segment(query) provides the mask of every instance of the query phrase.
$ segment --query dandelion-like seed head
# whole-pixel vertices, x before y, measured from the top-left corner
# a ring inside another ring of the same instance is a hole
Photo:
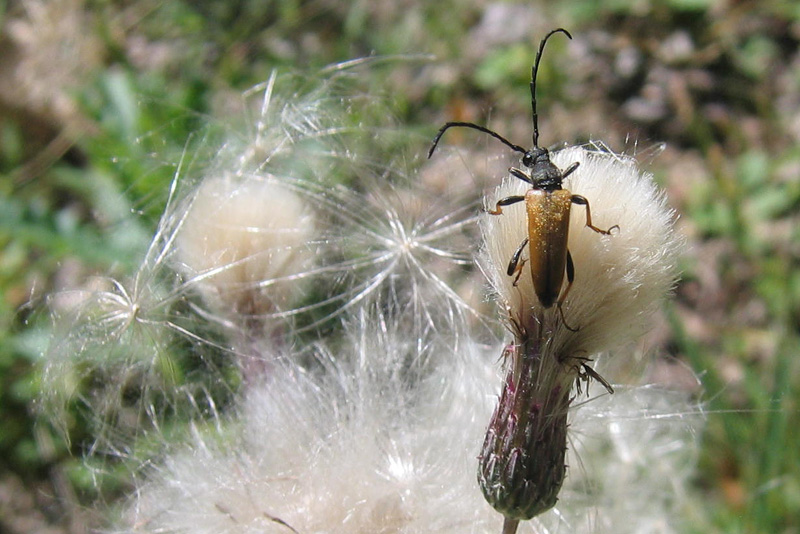
[[[683,241],[673,230],[674,212],[668,208],[663,194],[656,186],[651,175],[640,170],[633,158],[581,147],[570,147],[551,153],[551,161],[562,170],[577,162],[580,166],[564,180],[562,187],[589,200],[593,224],[603,229],[619,226],[608,235],[601,235],[586,227],[586,209],[579,204],[571,207],[568,247],[575,265],[574,284],[562,306],[563,321],[556,307],[545,310],[536,296],[528,266],[524,265],[517,281],[506,273],[509,260],[527,235],[528,223],[524,203],[506,207],[500,216],[485,215],[482,224],[486,246],[484,255],[486,270],[511,323],[534,335],[547,329],[552,352],[563,357],[576,356],[588,357],[627,342],[642,331],[650,314],[673,287],[677,272],[677,256]],[[505,179],[486,203],[492,207],[496,201],[507,196],[522,194],[531,187],[513,176]],[[521,260],[528,255],[524,250]]]
[[[363,252],[366,263],[363,272],[368,283],[361,292],[352,296],[350,302],[356,302],[366,297],[369,291],[384,300],[394,301],[401,307],[416,310],[423,317],[439,328],[459,329],[463,325],[464,316],[476,313],[466,296],[460,294],[452,288],[459,278],[467,278],[472,274],[470,248],[477,230],[475,208],[467,203],[441,201],[425,189],[408,184],[401,184],[390,188],[378,186],[367,195],[367,203],[362,199],[350,204],[349,217],[361,223],[363,229],[350,233],[352,245]],[[455,321],[445,319],[454,314]]]
[[[347,324],[345,339],[334,344],[322,342],[309,349],[317,363],[311,368],[298,367],[292,360],[282,360],[266,380],[249,390],[236,417],[195,431],[188,442],[173,449],[142,480],[116,532],[182,532],[242,534],[298,532],[426,534],[497,533],[501,524],[476,487],[474,472],[476,449],[493,401],[496,360],[495,349],[468,342],[456,344],[454,337],[411,329],[399,317],[369,311]],[[519,533],[570,531],[587,534],[600,531],[641,532],[656,525],[663,534],[677,531],[676,511],[685,500],[676,490],[690,477],[692,462],[697,453],[697,430],[702,419],[686,394],[634,387],[621,390],[620,395],[584,403],[573,409],[574,453],[570,460],[574,476],[568,479],[556,513],[543,515],[520,527]],[[452,358],[453,350],[463,351],[464,358]]]
[[[255,317],[291,307],[293,298],[302,294],[294,275],[312,265],[315,252],[310,245],[315,231],[313,215],[300,196],[269,177],[257,175],[227,176],[206,179],[197,189],[177,238],[177,258],[191,285],[198,289],[209,305],[224,316],[232,313]]]
[[[54,424],[68,436],[75,409],[95,425],[96,439],[91,450],[107,450],[116,448],[160,418],[160,414],[138,409],[123,399],[137,390],[145,406],[155,398],[171,396],[167,392],[176,380],[174,355],[169,348],[185,330],[185,324],[172,312],[175,296],[162,281],[149,277],[155,273],[149,269],[142,269],[137,278],[122,281],[108,278],[94,278],[85,288],[66,291],[52,296],[49,300],[55,326],[43,373],[44,392],[42,406]]]
[[[259,325],[272,320],[293,322],[294,333],[326,326],[362,305],[379,301],[418,310],[420,315],[441,326],[443,318],[455,329],[454,314],[474,313],[466,297],[452,290],[452,279],[468,276],[472,262],[468,243],[475,242],[476,222],[473,205],[442,202],[435,192],[419,187],[417,176],[396,163],[402,156],[395,141],[389,152],[378,133],[386,131],[386,111],[379,100],[354,90],[351,68],[360,67],[360,62],[332,69],[314,84],[295,75],[272,76],[270,80],[247,94],[259,106],[255,118],[250,120],[246,135],[231,135],[217,156],[208,175],[194,194],[177,240],[180,269],[187,277],[186,286],[198,289],[214,314],[223,318],[249,313],[260,316]],[[353,123],[354,108],[359,109],[359,122]]]
[[[335,324],[371,304],[408,312],[398,322],[427,334],[463,331],[464,315],[473,311],[468,301],[451,287],[452,280],[471,276],[469,246],[477,230],[474,206],[432,201],[433,195],[413,184],[414,178],[390,161],[380,161],[375,132],[383,126],[364,123],[382,105],[359,92],[345,72],[335,71],[315,80],[276,75],[245,99],[256,101],[257,115],[223,127],[223,143],[207,162],[188,150],[177,169],[164,213],[136,271],[92,289],[69,292],[80,297],[75,305],[53,312],[58,325],[48,353],[46,378],[48,395],[63,407],[56,418],[67,420],[66,405],[77,403],[97,422],[98,441],[114,440],[92,450],[112,450],[177,414],[202,419],[230,400],[239,379],[251,383],[268,370],[272,359],[306,357],[284,349],[335,328]],[[357,125],[351,109],[362,103]],[[66,301],[64,292],[50,302]],[[139,409],[127,399],[139,399]]]
[[[295,531],[300,532],[455,532],[474,522],[480,526],[492,520],[473,483],[474,446],[481,432],[480,414],[486,412],[493,365],[477,344],[453,345],[455,337],[412,329],[398,316],[361,310],[346,326],[344,340],[332,343],[321,342],[308,349],[315,363],[310,367],[297,366],[293,360],[281,360],[264,382],[248,391],[236,423],[220,433],[211,429],[196,433],[187,446],[172,453],[141,488],[121,531],[177,531],[246,533]],[[460,349],[466,356],[455,360],[444,348]]]

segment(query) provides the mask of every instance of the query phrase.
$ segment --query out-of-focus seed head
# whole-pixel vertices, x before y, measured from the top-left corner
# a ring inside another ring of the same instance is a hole
[[[178,258],[182,270],[195,280],[194,285],[211,307],[223,315],[234,313],[255,316],[284,309],[300,294],[300,282],[293,276],[312,265],[314,251],[309,245],[314,234],[314,217],[300,196],[269,177],[248,174],[244,176],[230,175],[206,179],[198,188],[176,240]]]
[[[407,132],[388,140],[380,135],[391,115],[380,98],[363,92],[355,64],[335,66],[314,77],[278,73],[243,97],[244,117],[233,115],[223,124],[210,123],[203,142],[190,142],[176,170],[164,212],[146,249],[135,272],[76,290],[65,291],[49,300],[56,327],[46,358],[44,405],[62,427],[68,426],[72,405],[96,426],[94,451],[136,450],[136,437],[166,425],[170,418],[205,418],[230,401],[241,384],[253,385],[277,359],[306,357],[303,352],[289,349],[319,335],[337,336],[338,322],[349,319],[367,305],[408,312],[394,320],[417,331],[409,339],[421,346],[444,332],[464,334],[465,316],[478,317],[469,295],[453,290],[451,282],[475,276],[468,244],[478,241],[474,201],[449,202],[449,195],[431,193],[403,164]]]
[[[348,327],[347,339],[332,345],[322,342],[312,349],[319,366],[313,371],[295,366],[293,358],[281,361],[263,383],[251,388],[234,420],[197,428],[185,445],[173,446],[141,482],[114,532],[127,533],[185,532],[245,534],[290,532],[286,524],[298,532],[424,534],[498,533],[503,520],[484,500],[475,484],[474,469],[479,442],[494,399],[496,364],[495,349],[468,342],[459,345],[461,358],[442,348],[451,340],[446,335],[431,345],[417,345],[415,337],[426,333],[398,325],[397,317],[368,313]],[[548,532],[676,532],[680,507],[686,502],[685,490],[696,457],[701,416],[687,394],[650,388],[625,388],[617,394],[571,408],[570,469],[554,513],[543,514],[519,526],[519,533]]]

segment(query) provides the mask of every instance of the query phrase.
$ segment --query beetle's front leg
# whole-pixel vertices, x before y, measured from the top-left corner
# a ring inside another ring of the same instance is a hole
[[[492,215],[498,215],[502,214],[502,210],[501,206],[506,206],[520,202],[524,201],[526,197],[518,195],[514,195],[501,199],[497,202],[494,210],[486,210],[486,212]]]
[[[596,232],[606,235],[610,235],[612,230],[616,229],[618,230],[620,229],[618,225],[614,225],[607,230],[603,230],[593,225],[592,222],[591,214],[588,200],[586,198],[579,195],[572,195],[571,199],[572,203],[585,206],[586,208],[586,226],[595,231]]]
[[[531,177],[519,169],[514,167],[509,167],[509,173],[513,176],[529,184],[533,185],[533,181]]]
[[[579,162],[575,162],[569,166],[562,174],[562,179],[564,179],[575,171],[579,166]]]

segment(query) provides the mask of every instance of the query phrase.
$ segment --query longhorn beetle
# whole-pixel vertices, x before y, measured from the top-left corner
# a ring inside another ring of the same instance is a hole
[[[548,39],[555,33],[562,33],[572,40],[572,35],[561,27],[549,32],[540,43],[532,70],[530,83],[533,127],[533,148],[528,150],[512,143],[499,134],[485,127],[469,122],[448,122],[441,127],[434,139],[428,154],[430,158],[444,133],[451,127],[462,127],[471,128],[490,135],[515,151],[523,154],[522,163],[528,170],[527,172],[513,167],[508,170],[511,175],[531,185],[525,195],[513,195],[497,200],[494,210],[487,210],[490,215],[501,215],[503,207],[525,201],[528,223],[528,235],[512,255],[507,270],[508,276],[515,276],[514,285],[519,281],[525,261],[529,262],[534,289],[541,304],[546,309],[556,304],[566,327],[571,330],[564,319],[562,304],[570,291],[575,275],[575,267],[567,246],[571,205],[576,204],[586,207],[586,226],[599,234],[609,235],[616,226],[603,230],[593,225],[588,201],[585,197],[573,194],[562,187],[563,180],[579,167],[578,161],[572,164],[563,172],[551,162],[548,149],[538,146],[539,135],[536,96],[536,79],[543,50]],[[521,258],[527,244],[529,251],[527,260]],[[568,283],[566,289],[562,290],[565,271]]]

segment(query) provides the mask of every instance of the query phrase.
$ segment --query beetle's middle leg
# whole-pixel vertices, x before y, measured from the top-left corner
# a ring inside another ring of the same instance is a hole
[[[610,235],[611,231],[615,229],[619,230],[619,226],[615,225],[611,227],[607,230],[603,230],[593,225],[590,211],[589,202],[585,197],[578,195],[572,195],[571,199],[572,203],[585,206],[586,208],[586,226],[588,227],[596,232],[606,235]]]
[[[567,286],[558,300],[557,299],[556,305],[560,313],[563,324],[569,330],[576,333],[580,327],[574,328],[570,327],[565,318],[562,305],[571,289],[575,278],[575,272],[574,263],[570,252],[567,249],[566,275],[567,273]]]
[[[523,267],[526,261],[524,259],[520,261],[520,257],[525,247],[529,242],[529,238],[526,237],[513,254],[508,266],[507,271],[508,276],[516,276],[512,285],[516,287],[522,272]]]

